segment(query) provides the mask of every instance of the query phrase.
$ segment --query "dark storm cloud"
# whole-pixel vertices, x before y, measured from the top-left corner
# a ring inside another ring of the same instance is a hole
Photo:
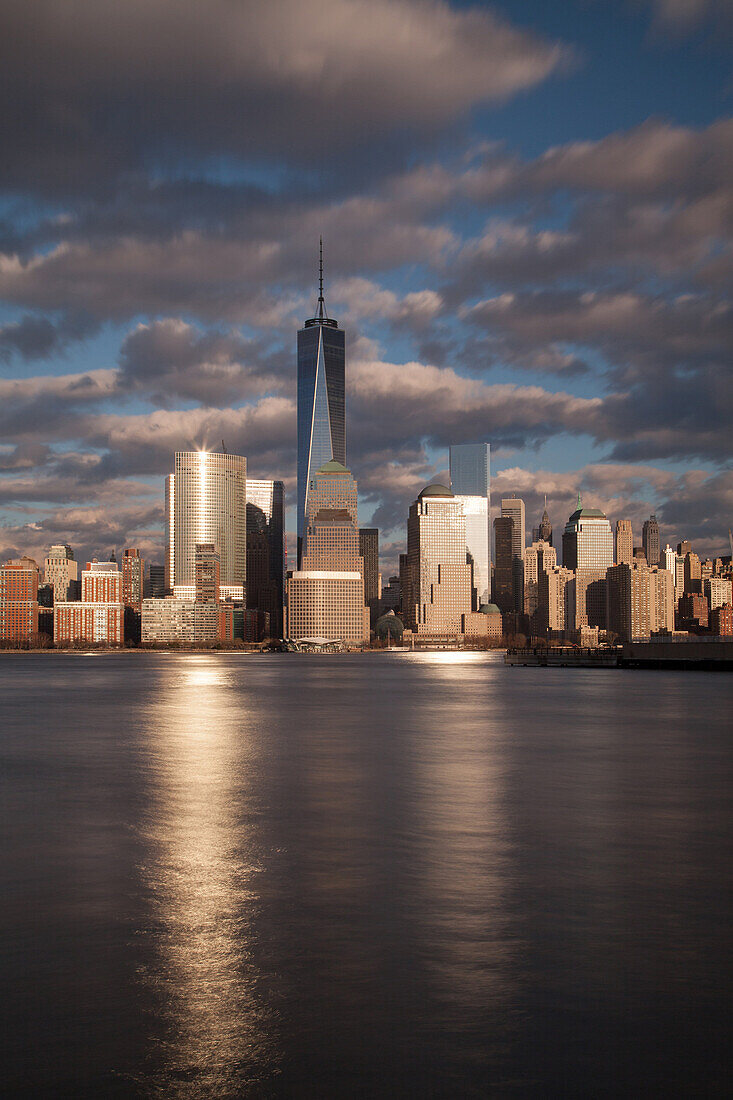
[[[19,321],[0,326],[0,362],[8,362],[17,357],[24,360],[43,359],[62,354],[70,344],[85,338],[97,330],[98,324],[85,315],[70,315],[54,321],[46,317],[27,315]]]
[[[3,0],[4,48],[0,72],[6,108],[0,124],[5,186],[45,190],[86,189],[145,163],[205,157],[271,157],[318,164],[337,142],[342,152],[411,131],[433,132],[460,117],[477,103],[502,99],[541,82],[569,58],[567,49],[512,27],[488,10],[456,11],[440,0],[320,0],[317,10],[299,0],[274,0],[262,5],[233,0],[127,0],[123,5],[95,1]]]

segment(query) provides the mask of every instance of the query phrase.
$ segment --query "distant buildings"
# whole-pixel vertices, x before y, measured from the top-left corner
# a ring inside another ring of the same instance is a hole
[[[128,548],[124,550],[121,564],[122,568],[122,602],[128,607],[137,612],[140,611],[144,594],[144,560],[137,548]]]
[[[476,611],[491,598],[491,532],[490,509],[490,445],[486,443],[470,443],[466,444],[451,445],[449,454],[451,491],[462,506],[466,524],[466,550],[473,567],[473,606]]]
[[[359,528],[359,553],[363,560],[364,576],[365,601],[370,610],[371,621],[375,623],[379,610],[380,589],[379,566],[379,532],[377,528]]]

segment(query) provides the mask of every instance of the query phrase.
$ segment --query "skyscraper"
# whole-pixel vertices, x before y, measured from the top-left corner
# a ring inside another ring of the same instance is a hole
[[[177,596],[193,599],[195,592],[195,557],[197,544],[211,543],[215,545],[221,560],[221,597],[244,600],[246,579],[246,459],[241,456],[203,451],[175,453],[175,472],[166,480],[166,499],[168,546],[166,551],[167,585]]]
[[[524,608],[523,560],[526,539],[525,534],[525,507],[523,499],[513,497],[501,499],[501,516],[512,520],[513,524],[512,543],[512,559],[511,566],[512,574],[513,610],[518,613],[522,613]]]
[[[613,538],[610,523],[603,512],[599,509],[583,508],[579,495],[576,510],[571,514],[564,530],[562,544],[563,566],[572,570],[593,570],[606,571],[613,563]]]
[[[494,521],[495,563],[493,582],[493,597],[494,601],[501,611],[506,613],[514,611],[513,559],[514,522],[511,516],[500,515]]]
[[[284,482],[247,478],[247,608],[270,614],[270,635],[278,638],[282,636],[284,570]]]
[[[334,319],[328,317],[323,292],[323,266],[321,241],[319,279],[319,293],[317,314],[306,322],[297,337],[297,470],[298,492],[297,518],[298,560],[300,564],[307,520],[309,487],[314,474],[331,459],[346,466],[345,399],[345,336]]]
[[[44,563],[44,583],[53,585],[54,595],[54,600],[67,601],[77,599],[80,593],[80,585],[78,577],[78,564],[74,559],[74,553],[70,546],[63,544],[51,545]]]
[[[290,575],[286,583],[287,597],[287,635],[293,639],[317,638],[338,639],[348,646],[360,646],[369,640],[369,609],[365,606],[364,589],[364,563],[359,551],[359,534],[356,510],[356,484],[350,472],[334,461],[329,461],[312,476],[307,525],[301,557],[301,568]]]
[[[410,508],[407,535],[407,556],[408,592],[404,600],[405,624],[419,634],[438,635],[463,633],[463,617],[472,611],[471,567],[466,558],[466,524],[461,503],[447,487],[433,483],[424,489]]]
[[[375,528],[359,528],[359,553],[363,560],[365,600],[373,620],[377,617],[379,609],[379,530]]]
[[[490,600],[491,568],[490,476],[490,446],[487,442],[450,445],[449,456],[451,489],[455,497],[462,505],[466,523],[466,548],[473,566],[473,604],[475,610]]]
[[[649,519],[644,522],[642,530],[642,542],[648,565],[655,566],[659,564],[660,556],[660,539],[659,526],[656,515],[652,514]]]
[[[620,519],[616,521],[615,536],[615,558],[616,564],[631,564],[634,558],[633,533],[631,520],[627,519]]]
[[[544,508],[537,532],[537,539],[534,541],[542,541],[552,546],[552,538],[553,532],[547,509],[547,499],[545,494]]]

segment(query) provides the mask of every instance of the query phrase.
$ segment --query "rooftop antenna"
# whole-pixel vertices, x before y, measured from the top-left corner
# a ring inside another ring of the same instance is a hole
[[[319,290],[318,307],[319,305],[318,315],[319,321],[328,316],[326,311],[323,290],[323,246],[322,235],[319,239]]]
[[[222,444],[222,452],[225,456],[226,455],[228,454],[223,438],[221,442]]]

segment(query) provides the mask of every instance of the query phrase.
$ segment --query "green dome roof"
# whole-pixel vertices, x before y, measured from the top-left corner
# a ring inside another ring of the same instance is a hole
[[[404,628],[402,621],[391,608],[390,610],[379,617],[375,624],[375,633],[380,639],[384,639],[388,634],[395,638],[401,638]]]
[[[419,498],[430,497],[447,497],[452,498],[454,495],[448,487],[439,483],[432,483],[423,489],[419,494]]]
[[[482,604],[479,609],[479,612],[486,615],[493,614],[501,614],[499,607],[494,603],[489,603],[487,604]]]
[[[326,462],[316,473],[337,473],[350,472],[347,468],[337,461],[333,459]]]

